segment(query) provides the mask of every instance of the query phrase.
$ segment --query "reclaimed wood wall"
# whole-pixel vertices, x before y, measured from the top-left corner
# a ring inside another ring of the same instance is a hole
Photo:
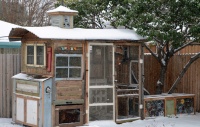
[[[12,81],[11,77],[16,74],[20,72],[21,68],[20,57],[19,49],[13,49],[15,50],[7,49],[0,49],[0,117],[11,117],[12,111],[11,112],[12,92]],[[189,69],[185,74],[180,83],[177,87],[175,91],[175,92],[180,93],[188,93],[195,94],[196,96],[196,107],[197,111],[200,111],[200,63],[200,59],[193,63]],[[156,83],[158,79],[159,75],[159,65],[155,58],[150,55],[145,55],[144,57],[144,61],[145,83],[145,87],[151,94],[155,94],[156,87]],[[188,61],[192,55],[188,54],[189,55],[175,55],[171,60],[168,67],[166,82],[167,85],[164,86],[164,92],[168,91],[183,67]]]
[[[72,81],[72,80],[70,81],[56,81],[56,99],[59,100],[72,100],[83,99],[82,95],[83,91],[82,80],[76,80]]]
[[[0,49],[0,117],[9,118],[11,117],[12,113],[12,79],[11,77],[16,74],[20,72],[21,68],[20,57],[20,49]]]
[[[200,67],[200,59],[199,59],[193,63],[189,68],[183,77],[180,82],[177,86],[174,92],[177,93],[184,93],[195,94],[196,96],[196,106],[197,111],[200,111]],[[159,77],[159,70],[160,70],[158,62],[156,60],[153,56],[149,55],[145,55],[144,58],[144,67],[145,77],[145,81],[144,85],[146,89],[151,93],[149,94],[155,94],[156,90],[156,83]],[[164,87],[164,93],[168,92],[171,87],[173,83],[176,79],[178,75],[184,66],[189,60],[193,55],[189,54],[191,55],[184,54],[186,55],[176,55],[170,60],[167,73],[166,79],[166,84]]]

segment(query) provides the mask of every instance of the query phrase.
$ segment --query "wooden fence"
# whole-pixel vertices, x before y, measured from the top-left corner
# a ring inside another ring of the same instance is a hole
[[[11,77],[16,74],[20,72],[21,68],[20,57],[20,49],[15,48],[13,49],[0,49],[0,117],[9,118],[12,116],[12,79]]]
[[[191,65],[181,80],[181,81],[177,86],[174,92],[179,93],[186,93],[195,94],[196,98],[196,105],[197,111],[200,111],[200,59],[198,59]],[[150,55],[145,55],[144,58],[144,63],[145,81],[144,85],[146,89],[151,93],[149,94],[155,94],[156,88],[156,83],[159,77],[160,68],[158,63],[154,57]],[[165,93],[168,92],[171,87],[173,83],[176,79],[178,75],[184,66],[189,60],[193,55],[186,54],[184,55],[176,55],[170,60],[167,71],[166,79],[166,84],[164,87],[164,91]]]
[[[184,54],[189,54],[198,53],[200,50],[200,44],[198,43],[194,44],[192,44],[188,46],[187,46],[181,50],[176,53],[177,55]],[[155,50],[157,50],[155,45],[149,45],[149,48],[154,52],[158,52]],[[144,49],[144,53],[150,53],[145,47]]]

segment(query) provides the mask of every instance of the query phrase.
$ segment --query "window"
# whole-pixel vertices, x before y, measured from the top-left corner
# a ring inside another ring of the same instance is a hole
[[[56,79],[59,80],[65,80],[70,79],[68,80],[72,79],[79,80],[81,79],[81,71],[82,55],[80,54],[57,54],[56,57]]]
[[[29,44],[27,45],[26,46],[26,54],[27,52],[26,60],[26,64],[29,66],[34,66],[41,67],[46,66],[46,54],[45,56],[46,52],[46,49],[44,44]]]

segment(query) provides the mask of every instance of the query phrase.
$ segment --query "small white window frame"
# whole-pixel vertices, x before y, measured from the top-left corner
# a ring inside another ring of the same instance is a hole
[[[56,54],[55,57],[55,80],[82,80],[82,72],[83,68],[82,70],[83,61],[82,54]],[[67,58],[72,57],[80,57],[81,59],[81,65],[82,66],[78,67],[69,66],[69,59],[68,62],[68,67],[65,68],[68,68],[68,77],[64,78],[57,78],[56,75],[56,70],[57,68],[56,63],[57,57],[69,57]],[[81,72],[79,73],[81,73],[79,78],[70,78],[69,75],[69,68],[80,68],[81,70]]]
[[[46,45],[44,44],[26,44],[26,52],[25,59],[25,63],[27,66],[40,67],[46,67]],[[37,65],[37,46],[44,46],[44,64],[42,65]],[[34,64],[28,64],[27,61],[27,46],[34,46]]]

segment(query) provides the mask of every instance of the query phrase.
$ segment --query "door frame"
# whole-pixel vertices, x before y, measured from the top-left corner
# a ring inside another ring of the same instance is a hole
[[[115,77],[115,73],[114,75],[115,69],[115,63],[114,50],[115,52],[114,44],[112,43],[105,43],[99,42],[93,43],[95,42],[89,42],[88,45],[88,78],[87,76],[88,84],[87,82],[88,87],[87,89],[88,93],[88,97],[87,102],[88,106],[87,107],[88,109],[87,114],[88,112],[87,118],[88,122],[90,122],[90,118],[89,120],[90,114],[90,106],[109,106],[109,105],[113,106],[113,119],[111,120],[115,121],[115,81],[114,83]],[[91,87],[90,84],[90,56],[91,58],[90,54],[90,50],[91,52],[90,46],[94,46],[92,45],[99,46],[112,46],[112,79],[113,85],[111,86],[106,86],[104,85],[103,87],[99,86],[93,86]],[[89,89],[91,88],[111,88],[113,89],[113,102],[111,103],[106,103],[94,104],[90,104],[89,99],[90,94],[90,90]]]

